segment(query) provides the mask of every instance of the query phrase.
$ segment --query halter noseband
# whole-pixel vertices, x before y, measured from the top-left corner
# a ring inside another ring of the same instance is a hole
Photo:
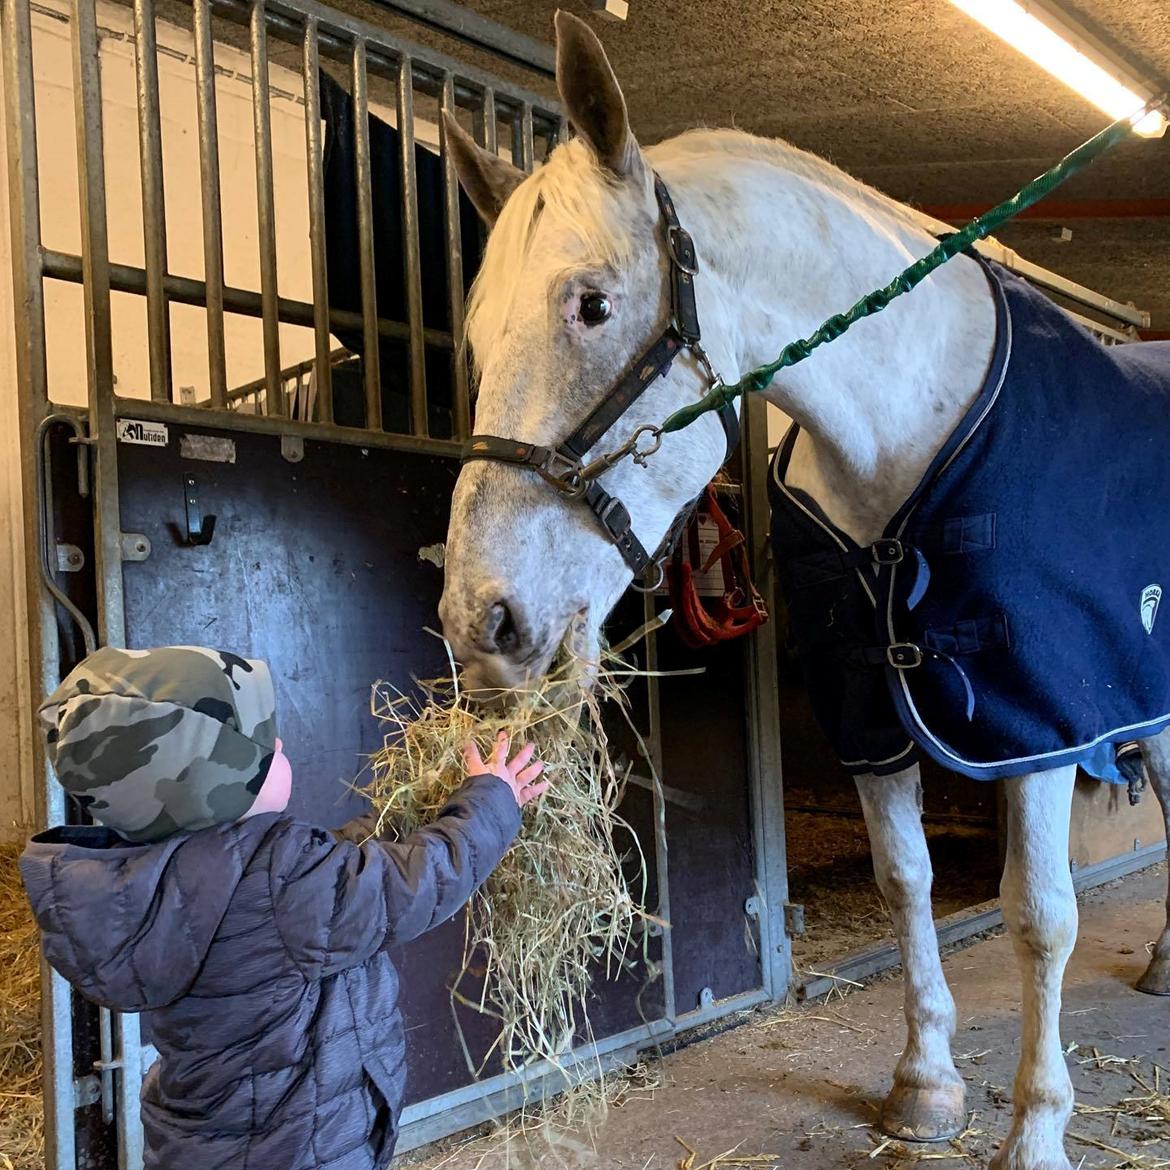
[[[581,424],[555,449],[487,434],[473,434],[464,445],[461,461],[486,460],[530,467],[567,498],[578,499],[588,506],[635,576],[635,587],[653,591],[662,580],[662,567],[698,501],[693,501],[678,515],[654,554],[649,553],[634,533],[629,512],[621,500],[604,489],[597,477],[629,455],[639,464],[660,445],[661,432],[653,426],[639,427],[626,443],[613,452],[585,464],[584,456],[622,417],[653,381],[666,375],[679,350],[688,349],[705,373],[709,389],[720,381],[702,347],[693,280],[699,268],[692,238],[681,226],[665,183],[655,174],[654,188],[667,247],[672,317],[659,337],[644,351]],[[719,412],[729,458],[739,439],[739,423],[734,407],[728,402]],[[639,449],[638,441],[646,432],[653,435],[652,443]]]

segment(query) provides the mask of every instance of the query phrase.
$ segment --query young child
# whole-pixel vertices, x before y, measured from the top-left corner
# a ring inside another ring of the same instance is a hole
[[[143,651],[102,649],[77,666],[41,709],[50,758],[62,783],[99,825],[55,828],[32,838],[20,865],[50,963],[89,999],[119,1011],[142,1013],[160,1057],[146,1077],[141,1100],[149,1168],[172,1170],[381,1170],[392,1158],[405,1083],[405,1036],[397,1004],[399,980],[385,948],[416,937],[454,915],[497,865],[520,827],[520,808],[546,790],[530,744],[508,761],[508,738],[501,734],[486,765],[472,744],[465,751],[468,778],[433,823],[399,843],[357,843],[284,815],[293,776],[276,731],[272,681],[264,663],[191,646]]]

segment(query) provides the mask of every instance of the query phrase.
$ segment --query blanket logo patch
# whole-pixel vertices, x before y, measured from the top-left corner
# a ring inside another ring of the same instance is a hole
[[[1156,584],[1150,584],[1142,592],[1140,605],[1141,621],[1148,635],[1152,633],[1162,594],[1162,588]]]

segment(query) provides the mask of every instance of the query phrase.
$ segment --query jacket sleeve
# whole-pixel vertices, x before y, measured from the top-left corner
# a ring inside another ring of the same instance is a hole
[[[322,978],[366,961],[381,948],[417,937],[453,916],[492,872],[512,842],[521,824],[520,811],[508,786],[492,775],[470,778],[451,798],[434,822],[399,842],[338,840],[326,831],[291,827],[274,851],[270,875],[276,924],[291,957],[309,978]]]

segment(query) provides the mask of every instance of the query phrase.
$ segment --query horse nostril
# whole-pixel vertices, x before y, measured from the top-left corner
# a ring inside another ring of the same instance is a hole
[[[521,644],[521,634],[512,611],[505,601],[500,600],[490,606],[487,612],[481,641],[484,649],[506,655],[515,655]]]

